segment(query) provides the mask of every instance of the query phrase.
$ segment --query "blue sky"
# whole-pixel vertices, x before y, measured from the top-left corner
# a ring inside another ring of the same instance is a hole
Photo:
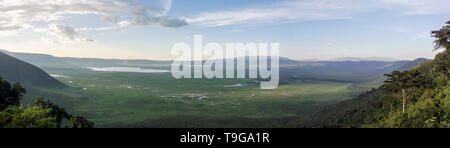
[[[296,59],[331,59],[343,57],[383,57],[399,59],[412,59],[420,57],[432,58],[436,54],[432,50],[432,39],[428,33],[432,30],[439,29],[445,22],[450,20],[450,1],[446,0],[145,0],[64,0],[60,1],[46,0],[32,1],[18,0],[0,0],[0,49],[21,52],[42,53],[68,57],[86,57],[132,59],[145,59],[168,60],[176,58],[170,54],[170,49],[173,44],[180,42],[193,43],[193,35],[202,34],[205,42],[216,42],[224,44],[230,42],[280,42],[280,56]]]

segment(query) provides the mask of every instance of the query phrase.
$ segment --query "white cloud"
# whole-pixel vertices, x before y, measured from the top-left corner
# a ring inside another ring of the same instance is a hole
[[[86,38],[80,38],[77,40],[82,41],[89,42],[93,42],[94,40]]]
[[[161,1],[163,3],[163,7],[165,11],[164,14],[165,14],[171,10],[172,4],[172,0],[158,0]]]
[[[450,12],[448,8],[450,5],[450,0],[289,0],[281,2],[263,5],[230,11],[208,12],[200,14],[196,16],[187,19],[188,23],[196,24],[201,26],[212,27],[229,25],[250,24],[273,24],[291,22],[295,22],[321,20],[329,20],[354,18],[357,14],[365,12],[382,11],[388,10],[405,14],[429,14]]]
[[[15,31],[0,31],[0,38],[5,37],[11,36],[17,34],[17,32]]]
[[[50,44],[60,44],[60,41],[54,39],[48,38],[43,37],[43,38],[40,39],[45,43]]]
[[[395,10],[400,11],[405,14],[429,14],[446,13],[450,12],[450,1],[448,0],[380,0],[383,4],[394,5]],[[395,7],[395,6],[399,6],[397,7]]]
[[[75,36],[78,35],[78,32],[74,29],[71,27],[63,25],[57,24],[50,24],[49,27],[48,31],[53,34],[62,38],[64,38],[70,40],[75,40]]]
[[[53,23],[48,25],[48,28],[34,28],[35,33],[36,32],[47,33],[55,36],[59,38],[60,40],[55,39],[43,38],[41,39],[47,43],[56,43],[69,42],[78,41],[93,42],[94,40],[86,38],[81,38],[77,37],[81,31],[90,31],[94,29],[88,28],[84,28],[76,29],[72,27],[61,24],[60,24]]]
[[[418,40],[422,39],[431,38],[431,32],[429,31],[425,31],[417,35],[414,39],[414,40]]]
[[[101,20],[116,25],[113,27],[107,27],[90,30],[104,30],[118,28],[115,26],[124,27],[132,25],[157,25],[165,27],[176,28],[187,25],[186,21],[174,17],[166,16],[166,14],[171,8],[172,0],[159,0],[165,3],[161,6],[154,6],[145,4],[137,0],[4,0],[0,2],[0,32],[5,31],[15,31],[29,28],[33,28],[32,24],[37,22],[50,24],[55,21],[67,19],[74,15],[96,15],[101,16]],[[75,36],[78,31],[72,28],[67,28],[67,26],[50,26],[52,31],[56,34],[63,36],[70,40],[75,40]]]
[[[128,21],[122,21],[118,23],[120,25],[118,26],[124,27],[132,25],[132,23]]]

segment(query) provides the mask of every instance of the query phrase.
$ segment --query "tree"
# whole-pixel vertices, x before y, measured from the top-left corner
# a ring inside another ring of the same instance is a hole
[[[434,42],[435,45],[434,50],[438,50],[442,48],[446,49],[448,53],[448,51],[450,48],[450,21],[448,21],[446,26],[444,26],[439,30],[433,31],[431,32],[432,36],[433,37],[437,39]]]
[[[43,98],[39,98],[35,101],[34,106],[29,106],[24,107],[20,104],[20,100],[27,91],[18,83],[12,85],[8,82],[0,77],[0,128],[57,128],[61,127],[62,121],[65,119],[69,120],[71,127],[82,128],[93,128],[94,123],[85,119],[84,117],[78,116],[72,117],[65,109]]]
[[[450,54],[444,52],[442,53],[437,54],[434,61],[435,65],[435,71],[442,73],[447,81],[450,76]]]
[[[16,106],[20,105],[20,101],[22,98],[24,93],[25,94],[26,94],[26,90],[18,83],[16,83],[12,85],[8,82],[0,77],[0,111],[4,110],[5,109],[9,106]]]
[[[61,125],[63,120],[65,119],[69,120],[69,128],[92,128],[94,127],[94,123],[88,120],[81,116],[73,116],[66,112],[65,108],[62,108],[55,104],[47,100],[47,101],[43,98],[41,97],[36,100],[34,104],[36,105],[34,106],[39,106],[45,109],[51,109],[50,115],[51,117],[55,117],[56,120],[55,120],[59,128]]]
[[[74,116],[75,117],[71,117],[70,121],[70,125],[69,128],[92,128],[94,127],[94,123],[85,119],[84,117],[78,116]]]
[[[57,121],[56,123],[56,118],[51,116],[51,109],[45,109],[40,106],[29,106],[25,107],[21,106],[9,106],[9,107],[4,110],[5,111],[0,112],[0,128],[57,128],[58,126]]]
[[[398,92],[396,91],[401,91],[402,97],[402,111],[406,113],[406,107],[408,100],[410,100],[414,98],[414,94],[417,88],[424,86],[426,79],[420,72],[416,70],[411,70],[413,71],[407,71],[403,72],[397,71],[392,72],[392,74],[388,74],[384,75],[387,76],[388,80],[384,81],[389,84],[388,85],[385,89],[389,91],[393,91]]]
[[[432,36],[433,37],[437,39],[434,42],[435,45],[434,50],[438,50],[442,48],[446,49],[445,50],[444,52],[437,55],[435,59],[436,63],[437,63],[436,66],[437,70],[442,71],[447,81],[450,75],[450,21],[448,21],[446,26],[444,26],[439,30],[433,31],[431,32]]]
[[[48,101],[43,100],[45,99],[41,97],[36,100],[34,104],[36,106],[40,106],[45,109],[51,109],[51,111],[50,115],[53,117],[55,117],[59,127],[64,119],[70,119],[71,117],[71,115],[70,114],[66,112],[65,108],[62,108],[55,104],[47,100]]]

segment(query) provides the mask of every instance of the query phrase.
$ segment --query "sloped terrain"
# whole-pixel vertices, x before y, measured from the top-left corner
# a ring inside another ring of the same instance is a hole
[[[11,82],[18,82],[24,85],[29,85],[43,87],[52,88],[56,88],[65,87],[66,85],[58,81],[42,70],[35,66],[25,62],[12,57],[8,55],[1,52],[0,53],[0,76],[5,79]]]

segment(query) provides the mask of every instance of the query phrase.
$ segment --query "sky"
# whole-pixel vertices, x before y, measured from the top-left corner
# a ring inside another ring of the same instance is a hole
[[[61,57],[75,57],[131,59],[170,60],[178,58],[170,54],[170,50],[173,45],[180,42],[185,42],[193,46],[194,35],[203,35],[203,43],[216,42],[225,45],[226,43],[275,42],[280,43],[280,56],[300,60],[314,59],[325,60],[346,57],[352,57],[371,58],[375,57],[392,58],[402,60],[420,58],[433,58],[437,52],[433,52],[433,40],[430,36],[430,32],[441,28],[445,22],[450,21],[450,0],[0,0],[0,49],[16,52],[39,53],[48,54]]]

